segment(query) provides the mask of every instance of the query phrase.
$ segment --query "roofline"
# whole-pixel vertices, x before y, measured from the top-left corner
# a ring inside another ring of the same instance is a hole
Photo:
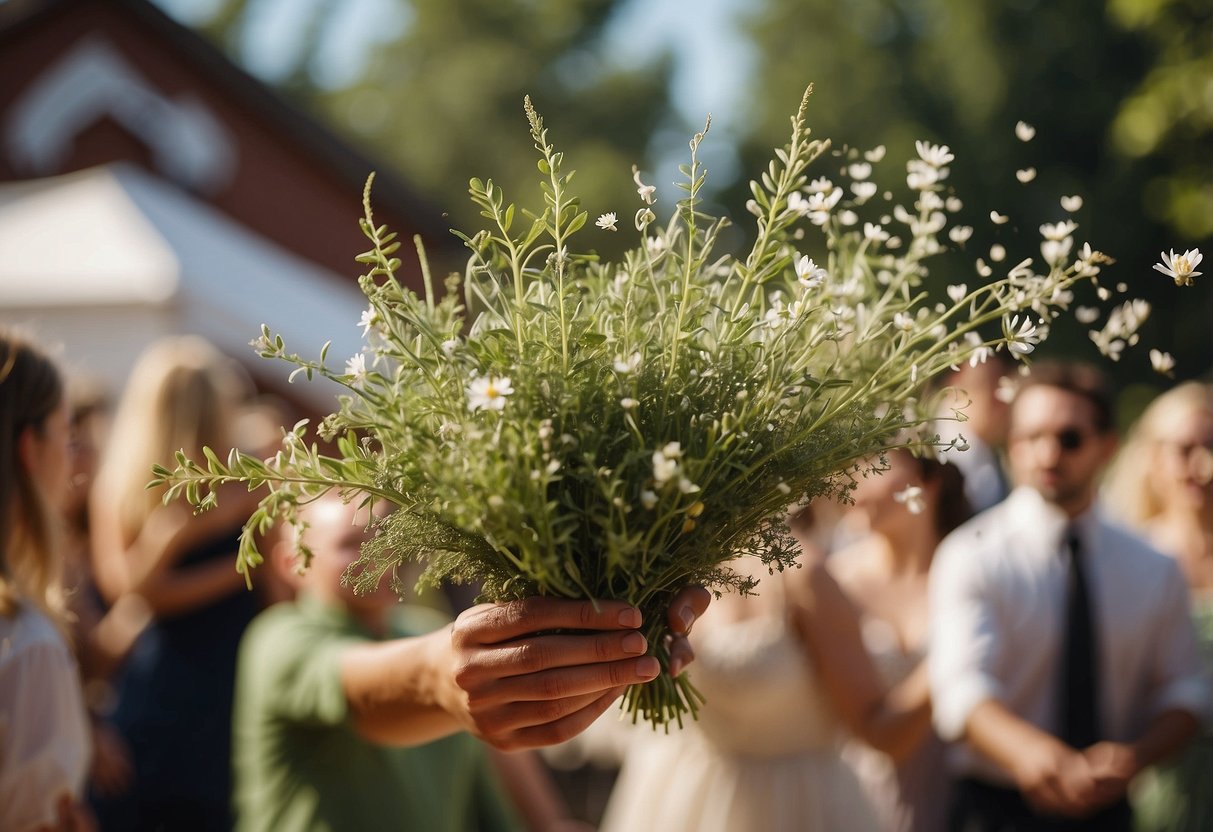
[[[414,192],[385,160],[375,161],[319,120],[287,100],[285,96],[238,66],[204,36],[177,21],[148,0],[107,0],[110,4],[123,8],[201,66],[233,100],[258,113],[263,113],[270,125],[288,135],[306,151],[349,183],[352,193],[361,193],[370,172],[376,171],[374,192],[376,204],[408,220],[430,244],[452,250],[459,248],[448,227],[437,221],[443,211]],[[74,0],[12,0],[0,5],[0,43],[19,36],[23,30],[37,24]]]

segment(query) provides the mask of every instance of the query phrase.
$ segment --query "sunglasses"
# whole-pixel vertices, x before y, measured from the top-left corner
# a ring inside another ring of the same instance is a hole
[[[1071,427],[1050,435],[1056,442],[1059,449],[1064,452],[1073,452],[1082,448],[1087,442],[1090,437],[1089,433],[1080,429]],[[1022,441],[1026,440],[1033,443],[1050,434],[1025,435],[1019,437],[1013,441]]]
[[[1057,433],[1056,438],[1059,448],[1066,452],[1079,450],[1085,443],[1087,439],[1087,434],[1075,428],[1069,428]]]

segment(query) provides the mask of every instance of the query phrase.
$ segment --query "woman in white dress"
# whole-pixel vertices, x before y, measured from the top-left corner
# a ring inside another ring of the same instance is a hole
[[[868,532],[830,559],[829,568],[857,610],[865,646],[886,685],[926,684],[925,654],[927,638],[927,576],[934,554],[942,538],[970,516],[962,474],[954,465],[914,457],[904,450],[888,454],[888,468],[883,474],[863,480],[853,494],[854,502],[849,519],[862,520]],[[922,735],[918,744],[896,758],[858,742],[849,743],[843,755],[854,766],[880,818],[882,828],[895,832],[934,832],[945,829],[951,784],[944,771],[944,745],[931,730]]]
[[[68,491],[71,453],[69,417],[60,373],[45,355],[14,335],[0,331],[0,830],[23,832],[42,828],[87,829],[88,815],[79,806],[91,752],[88,727],[74,659],[68,645],[58,539],[60,511]]]
[[[692,680],[708,700],[697,721],[667,735],[638,730],[630,740],[601,828],[607,832],[748,832],[819,832],[882,830],[877,811],[841,750],[851,736],[897,759],[915,754],[930,734],[930,709],[925,674],[917,672],[890,687],[864,647],[857,608],[827,570],[822,556],[806,550],[804,568],[761,578],[757,598],[728,597],[714,603],[691,637],[696,657]],[[940,491],[924,481],[919,499],[932,508]]]

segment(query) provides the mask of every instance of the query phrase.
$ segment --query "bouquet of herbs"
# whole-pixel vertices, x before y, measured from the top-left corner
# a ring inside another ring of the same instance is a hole
[[[752,186],[753,246],[739,258],[713,248],[725,222],[700,211],[704,173],[697,153],[708,129],[692,138],[679,200],[665,223],[657,218],[657,193],[634,170],[638,207],[628,224],[638,243],[620,262],[604,262],[577,241],[617,231],[619,219],[606,211],[594,222],[571,188],[573,175],[528,99],[525,109],[538,157],[542,201],[532,210],[516,207],[491,180],[470,180],[487,228],[462,237],[470,254],[466,270],[436,292],[421,250],[425,289],[421,297],[398,282],[395,235],[373,221],[367,188],[364,230],[371,243],[360,284],[370,304],[362,319],[366,347],[339,368],[301,359],[267,329],[254,344],[263,356],[294,362],[298,373],[326,376],[349,389],[315,431],[336,453],[321,453],[304,422],[285,432],[281,450],[269,460],[235,452],[156,469],[157,481],[203,510],[215,502],[215,486],[235,479],[265,492],[245,531],[237,565],[244,572],[260,562],[253,535],[279,521],[293,522],[297,506],[329,490],[396,505],[347,578],[360,590],[397,578],[404,560],[424,563],[422,582],[479,582],[485,600],[541,595],[627,600],[644,611],[651,651],[665,664],[664,610],[673,592],[689,584],[746,592],[752,584],[729,569],[730,559],[757,556],[773,570],[792,566],[798,549],[781,520],[789,505],[816,496],[843,497],[865,461],[905,444],[932,445],[933,404],[922,393],[926,384],[962,361],[982,361],[999,349],[1023,359],[1045,337],[1051,318],[1072,301],[1075,282],[1095,280],[1107,258],[1087,246],[1075,252],[1070,220],[1044,226],[1041,248],[998,274],[981,260],[971,285],[948,285],[945,298],[931,299],[923,283],[929,257],[961,247],[973,230],[950,222],[960,203],[948,185],[949,148],[920,143],[895,196],[870,180],[883,151],[836,150],[812,137],[804,119],[808,93],[792,123],[791,139]],[[686,676],[664,675],[627,693],[625,708],[655,725],[681,719],[701,701]],[[1117,318],[1125,338],[1141,319],[1140,309]],[[821,157],[839,181],[808,169]]]

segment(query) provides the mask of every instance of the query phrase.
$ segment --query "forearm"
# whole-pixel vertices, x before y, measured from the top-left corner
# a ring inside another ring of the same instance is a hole
[[[422,744],[461,730],[463,726],[454,714],[457,708],[448,664],[450,631],[448,627],[427,635],[388,642],[353,646],[346,650],[341,661],[342,684],[356,730],[367,739],[381,744],[409,746]]]
[[[1143,735],[1128,746],[1133,755],[1136,770],[1139,771],[1158,762],[1165,760],[1177,753],[1186,745],[1199,729],[1198,719],[1186,710],[1173,709],[1164,712],[1154,719]]]
[[[883,751],[897,762],[909,757],[918,749],[931,730],[931,707],[925,666],[921,665],[904,681],[888,692],[882,704],[867,716],[863,739],[869,744]]]
[[[170,616],[186,614],[208,606],[234,593],[247,591],[243,576],[238,573],[232,560],[224,558],[195,566],[180,568],[164,568],[146,576],[140,583],[133,587],[133,593],[143,598],[156,616]]]
[[[1014,776],[1022,755],[1029,749],[1049,745],[1064,745],[1060,741],[1008,710],[1002,703],[992,699],[986,699],[977,705],[970,714],[965,724],[965,738],[974,749],[997,765],[1010,776]]]
[[[569,807],[557,787],[549,771],[534,751],[505,752],[490,748],[489,754],[495,769],[516,810],[523,820],[527,828],[533,830],[548,830],[570,820]]]

